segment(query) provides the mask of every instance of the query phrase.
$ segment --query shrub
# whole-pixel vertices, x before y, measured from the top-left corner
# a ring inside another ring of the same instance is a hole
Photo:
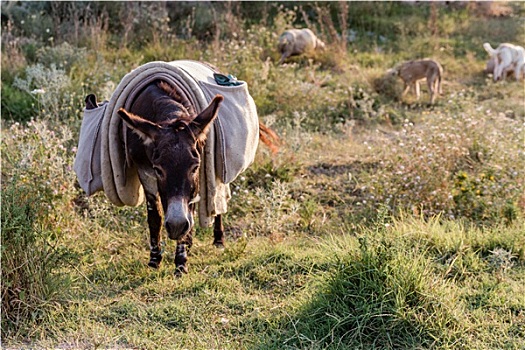
[[[71,68],[76,64],[83,61],[87,58],[86,50],[81,48],[76,48],[72,46],[66,42],[61,44],[53,47],[44,47],[38,50],[38,62],[42,64],[45,67],[53,67],[54,64],[58,65],[58,68],[63,70],[66,72],[70,72]]]
[[[45,121],[31,121],[25,126],[15,123],[8,127],[2,138],[2,192],[1,228],[2,246],[1,250],[2,272],[2,330],[8,334],[28,335],[31,331],[31,324],[45,318],[48,309],[64,287],[64,280],[55,273],[61,266],[64,252],[59,246],[61,225],[57,225],[58,219],[64,226],[67,221],[67,207],[70,199],[75,190],[73,184],[73,173],[70,167],[72,160],[71,132],[64,125],[52,131]]]
[[[389,144],[388,149],[375,156],[380,166],[376,173],[363,175],[361,189],[365,194],[363,200],[357,204],[369,208],[376,208],[386,204],[391,213],[406,211],[423,215],[427,217],[442,214],[449,218],[468,218],[480,224],[503,220],[510,222],[520,214],[519,202],[522,194],[523,164],[523,154],[519,147],[523,129],[519,122],[501,118],[497,116],[467,115],[460,110],[447,115],[437,112],[424,112],[425,116],[433,120],[433,126],[419,127],[416,121],[405,119],[401,132],[394,138],[380,141]],[[470,99],[466,94],[461,93],[447,102],[453,109],[455,98]]]
[[[49,68],[39,63],[39,64],[28,66],[25,71],[25,77],[17,77],[14,79],[13,86],[33,97],[37,106],[37,114],[44,118],[66,121],[70,119],[72,108],[76,104],[76,92],[68,90],[71,86],[71,80],[62,69],[58,69],[54,63]]]
[[[28,122],[36,113],[36,107],[34,99],[32,96],[21,90],[12,86],[11,84],[3,82],[1,86],[1,93],[2,97],[1,102],[2,116],[4,120],[10,120],[22,122]]]
[[[40,219],[49,215],[51,204],[44,188],[35,188],[34,184],[24,181],[17,176],[4,183],[1,193],[2,200],[1,221],[1,235],[2,241],[1,252],[2,274],[2,332],[4,337],[16,334],[26,335],[31,332],[31,324],[42,320],[50,303],[56,296],[59,291],[60,285],[58,277],[52,273],[59,263],[60,255],[49,242],[53,237],[53,233],[41,223]]]
[[[374,87],[375,92],[379,94],[392,100],[399,100],[402,94],[402,90],[400,80],[397,76],[387,73],[380,76],[373,78],[372,82],[372,86]]]

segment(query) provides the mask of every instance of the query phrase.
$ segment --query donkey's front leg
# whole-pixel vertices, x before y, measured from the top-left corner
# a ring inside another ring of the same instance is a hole
[[[148,224],[150,232],[150,259],[148,265],[153,268],[158,268],[161,262],[162,258],[162,252],[160,248],[160,235],[162,226],[161,209],[161,204],[158,195],[146,194],[147,204],[148,220]]]
[[[187,263],[188,257],[188,252],[192,245],[192,234],[193,228],[189,233],[182,238],[177,241],[177,245],[175,255],[175,267],[176,265],[175,276],[177,277],[181,277],[183,273],[188,273]]]

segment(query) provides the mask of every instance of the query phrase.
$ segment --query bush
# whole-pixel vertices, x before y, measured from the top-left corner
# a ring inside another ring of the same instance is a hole
[[[356,204],[371,208],[377,208],[385,204],[393,215],[404,211],[427,217],[442,214],[451,219],[458,218],[467,218],[479,224],[501,221],[511,221],[520,215],[519,202],[522,195],[522,180],[523,158],[519,145],[522,139],[523,128],[518,121],[502,119],[498,116],[468,115],[460,112],[452,116],[434,112],[424,112],[426,117],[433,119],[432,127],[419,127],[416,120],[405,119],[402,131],[393,139],[379,141],[388,143],[390,151],[378,156],[379,169],[374,173],[363,176],[361,189],[365,193],[363,201]],[[448,102],[451,107],[456,98],[469,101],[470,97],[460,92],[459,96],[451,98]],[[502,136],[507,142],[503,142]]]
[[[79,48],[75,48],[66,42],[59,45],[52,47],[45,47],[38,50],[38,62],[47,67],[51,67],[56,64],[58,65],[59,69],[63,69],[65,72],[69,73],[73,66],[79,62],[83,62],[87,57],[85,49]]]
[[[51,208],[51,204],[41,192],[36,190],[33,184],[16,177],[4,182],[1,194],[2,201],[1,220],[1,236],[2,240],[1,253],[2,275],[2,337],[18,334],[24,336],[31,332],[30,324],[41,320],[45,315],[47,308],[59,291],[60,285],[58,277],[53,274],[53,270],[57,267],[60,255],[49,243],[53,236],[52,232],[42,225],[39,219],[48,215]]]
[[[14,87],[8,83],[3,82],[1,86],[1,104],[2,116],[4,120],[11,120],[21,122],[27,122],[36,114],[36,107],[35,102],[31,95]]]
[[[25,77],[16,77],[13,83],[13,86],[33,97],[38,107],[38,113],[43,117],[61,120],[67,120],[69,110],[68,109],[68,90],[71,84],[71,80],[62,69],[57,69],[54,63],[48,68],[41,64],[28,66],[25,71]]]
[[[72,162],[71,141],[71,133],[67,127],[62,126],[53,131],[45,121],[32,121],[24,125],[17,123],[12,124],[2,139],[2,190],[1,231],[2,245],[1,252],[2,274],[2,331],[7,335],[30,335],[32,322],[38,322],[45,318],[49,307],[65,287],[65,280],[55,273],[62,265],[62,259],[66,251],[60,247],[60,230],[66,230],[67,215],[66,206],[74,193],[73,176],[70,166]],[[57,225],[58,220],[65,226]]]

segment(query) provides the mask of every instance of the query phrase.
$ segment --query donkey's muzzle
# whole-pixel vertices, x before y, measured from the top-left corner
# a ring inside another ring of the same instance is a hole
[[[170,239],[177,240],[185,236],[192,228],[194,223],[192,215],[185,201],[178,199],[170,202],[168,209],[165,214],[165,227],[167,232]]]

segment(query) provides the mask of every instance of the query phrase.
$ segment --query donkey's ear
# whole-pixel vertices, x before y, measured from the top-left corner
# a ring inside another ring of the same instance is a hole
[[[95,94],[90,94],[85,97],[86,108],[87,110],[94,109],[98,107],[97,99]]]
[[[222,95],[216,95],[208,107],[195,117],[191,124],[191,127],[198,140],[204,140],[213,122],[218,114],[219,105],[224,99]]]
[[[128,112],[121,107],[118,111],[118,115],[122,118],[129,128],[139,135],[144,142],[145,145],[149,144],[153,142],[160,129],[159,125]]]

